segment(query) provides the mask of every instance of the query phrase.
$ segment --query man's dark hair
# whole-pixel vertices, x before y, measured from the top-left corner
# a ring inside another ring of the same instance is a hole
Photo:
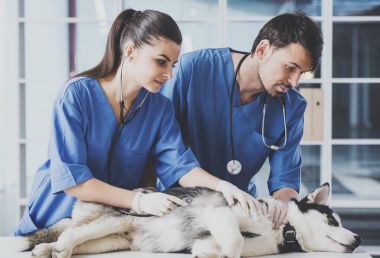
[[[311,69],[315,71],[319,64],[323,46],[323,38],[322,33],[318,25],[309,17],[304,13],[300,11],[293,13],[288,13],[276,16],[267,22],[260,31],[255,40],[251,50],[251,54],[254,54],[256,48],[261,40],[269,40],[270,44],[277,48],[282,48],[287,46],[292,43],[299,43],[307,49],[312,59],[312,65]]]

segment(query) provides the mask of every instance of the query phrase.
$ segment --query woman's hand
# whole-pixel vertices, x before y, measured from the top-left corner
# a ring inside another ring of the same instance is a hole
[[[151,214],[157,216],[162,216],[172,210],[179,205],[181,206],[185,206],[188,204],[177,197],[159,192],[145,194],[138,191],[133,201],[132,209],[139,214]]]
[[[242,208],[247,214],[251,216],[255,214],[259,215],[263,214],[262,206],[259,201],[252,196],[236,187],[236,186],[226,181],[222,180],[220,180],[217,184],[215,188],[216,191],[220,191],[223,195],[229,205],[231,206],[234,204],[234,200],[238,201]]]

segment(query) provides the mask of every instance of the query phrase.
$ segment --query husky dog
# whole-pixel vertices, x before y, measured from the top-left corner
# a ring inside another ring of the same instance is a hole
[[[361,244],[361,237],[342,227],[339,217],[327,206],[330,188],[329,184],[325,183],[300,201],[294,199],[289,202],[287,217],[289,222],[276,230],[272,229],[271,219],[263,215],[249,215],[243,212],[239,205],[228,206],[221,193],[205,188],[176,188],[165,192],[177,196],[185,201],[190,205],[183,207],[178,207],[169,213],[161,217],[142,217],[128,215],[113,207],[91,203],[78,201],[74,207],[71,219],[63,219],[49,228],[36,231],[25,238],[28,243],[28,250],[32,249],[32,257],[55,257],[64,258],[76,254],[100,253],[121,250],[156,252],[191,252],[193,257],[223,257],[236,258],[242,256],[255,256],[289,252],[305,252],[318,251],[341,252],[351,252]],[[262,205],[268,205],[269,200],[261,200]]]

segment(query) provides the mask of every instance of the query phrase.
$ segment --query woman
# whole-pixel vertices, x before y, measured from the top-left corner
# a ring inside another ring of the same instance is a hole
[[[138,186],[148,160],[153,160],[158,177],[165,186],[169,187],[177,182],[185,187],[204,186],[221,191],[231,205],[236,198],[245,210],[254,208],[254,200],[234,186],[211,175],[200,168],[191,150],[183,145],[179,127],[176,122],[171,102],[160,94],[154,94],[160,89],[161,84],[172,77],[172,69],[178,58],[182,39],[180,31],[174,20],[166,14],[157,11],[147,10],[142,12],[129,9],[122,12],[113,23],[107,41],[106,51],[102,60],[96,67],[82,73],[65,83],[54,104],[52,129],[49,144],[48,160],[37,170],[30,201],[15,235],[23,235],[48,226],[65,217],[70,217],[75,199],[100,203],[122,208],[133,208],[137,213],[161,216],[178,205],[185,205],[180,199],[161,193],[145,193],[130,191]]]

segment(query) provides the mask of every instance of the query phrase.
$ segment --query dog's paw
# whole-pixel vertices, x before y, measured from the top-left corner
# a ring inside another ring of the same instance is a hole
[[[192,254],[192,258],[219,258],[219,255],[215,254],[207,253],[202,253],[200,254]]]
[[[33,248],[31,256],[34,258],[44,258],[51,257],[52,251],[52,244],[48,243],[44,243],[37,245]]]
[[[72,250],[74,249],[68,249],[60,250],[54,249],[52,252],[52,258],[70,258],[72,254]]]
[[[230,239],[229,243],[222,247],[221,249],[221,253],[219,256],[219,257],[228,258],[240,258],[243,245],[244,241],[243,237],[239,236],[232,239]]]

